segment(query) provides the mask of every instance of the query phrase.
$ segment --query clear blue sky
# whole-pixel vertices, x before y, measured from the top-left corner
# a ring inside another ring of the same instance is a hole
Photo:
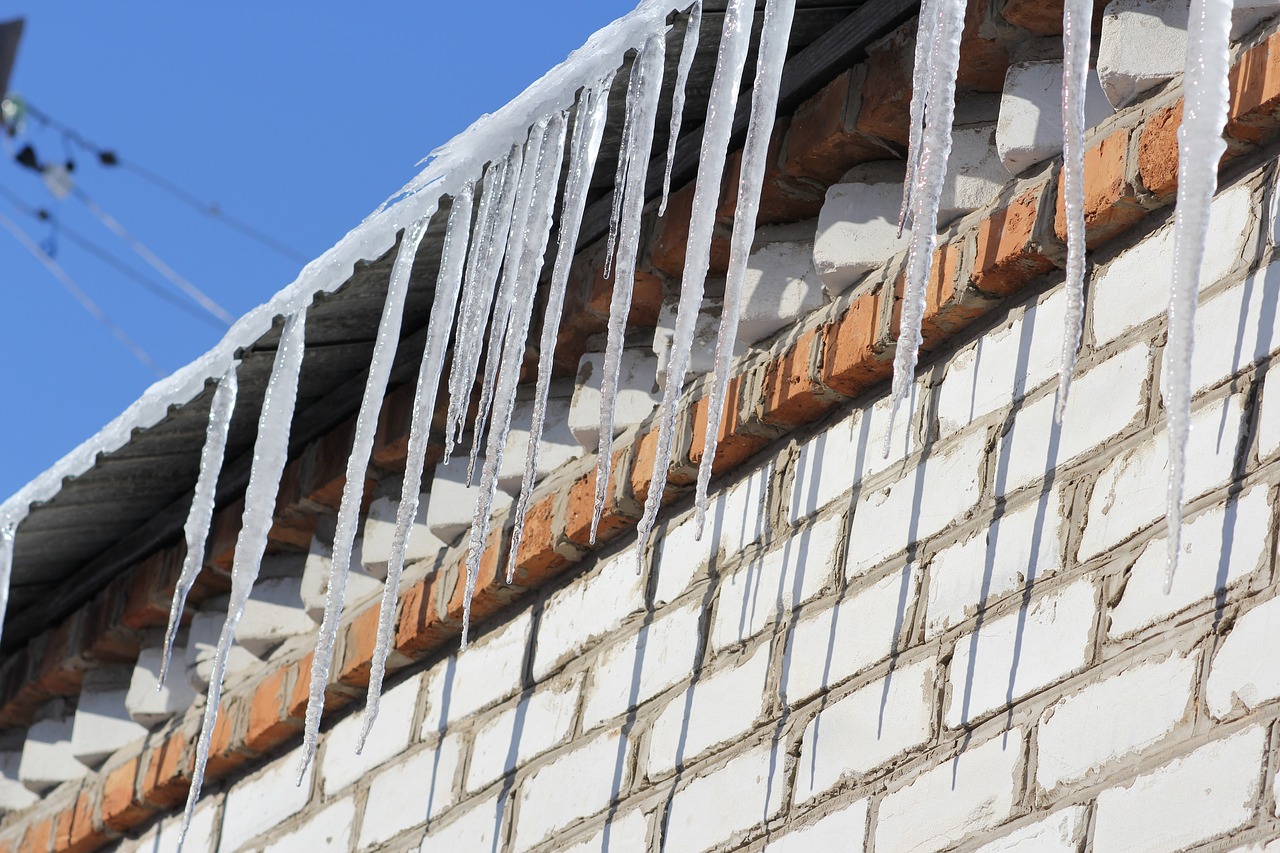
[[[27,26],[9,88],[97,144],[146,167],[313,258],[330,246],[414,174],[414,163],[483,114],[500,107],[607,23],[634,8],[636,0],[512,0],[336,2],[109,3],[86,0],[0,0],[0,20],[23,16]],[[8,233],[0,231],[0,498],[7,497],[127,407],[155,378],[82,309]],[[180,273],[238,317],[294,279],[300,265],[261,247],[119,169],[110,172],[76,151],[76,178],[83,189]],[[224,332],[162,301],[61,236],[56,257],[82,287],[169,372],[211,348]],[[0,150],[0,186],[43,208],[160,284],[161,279],[72,198],[56,202],[37,177]],[[30,121],[26,135],[46,161],[65,158],[62,136]],[[44,242],[52,229],[23,217],[2,197],[0,211]]]

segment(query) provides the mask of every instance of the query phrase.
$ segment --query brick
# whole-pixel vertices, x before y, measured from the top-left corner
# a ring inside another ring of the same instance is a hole
[[[976,319],[987,313],[990,304],[965,281],[960,280],[962,245],[958,243],[945,244],[935,251],[926,290],[926,303],[921,325],[923,339],[922,346],[926,349],[935,348]],[[905,288],[905,279],[898,279],[891,331],[896,332],[900,326],[901,296]]]
[[[707,517],[710,522],[710,532],[704,531],[701,539],[697,538],[696,519],[691,515],[679,522],[669,520],[654,533],[657,544],[656,569],[657,580],[654,594],[654,605],[659,606],[669,603],[683,594],[696,579],[707,573],[713,562],[717,562],[718,538],[714,533],[719,518],[723,517],[723,497],[708,497]]]
[[[424,846],[434,849],[447,850],[489,850],[500,849],[505,817],[510,808],[506,792],[500,792],[485,798],[475,798],[479,802],[465,811],[455,810],[441,821],[431,821],[426,828]]]
[[[611,448],[614,439],[628,428],[639,425],[654,411],[661,399],[655,381],[659,367],[657,358],[645,346],[624,347],[621,353],[618,379],[614,401],[614,433],[607,443]],[[600,409],[605,357],[605,352],[586,352],[577,366],[573,396],[567,419],[567,426],[583,449],[589,452],[598,451],[600,443]]]
[[[402,591],[399,616],[393,637],[394,646],[397,652],[411,659],[418,659],[427,652],[437,647],[456,634],[456,628],[440,613],[436,603],[438,592],[434,575],[430,576],[415,583]]]
[[[305,850],[309,853],[347,853],[351,848],[352,831],[356,820],[356,810],[354,798],[350,797],[329,805],[312,816],[296,830],[283,836],[265,848],[267,853],[288,853],[292,851]]]
[[[1074,806],[1063,809],[1048,817],[1016,830],[1004,837],[978,848],[974,853],[1015,853],[1032,849],[1038,853],[1075,853],[1080,850],[1088,823],[1085,806]]]
[[[185,658],[185,647],[176,646],[173,651],[172,672],[162,688],[158,689],[163,650],[158,640],[140,651],[130,679],[129,687],[125,697],[125,708],[133,720],[149,728],[153,727],[190,707],[196,695],[182,672],[182,663]]]
[[[764,423],[785,428],[801,426],[821,419],[844,398],[832,392],[820,383],[821,359],[825,347],[821,328],[808,331],[794,344],[765,367],[762,396],[757,414]]]
[[[390,390],[385,394],[379,414],[371,457],[372,462],[379,467],[394,471],[403,471],[406,464],[416,388],[414,383],[407,383]]]
[[[64,700],[58,699],[41,708],[27,732],[19,768],[19,777],[23,784],[33,791],[42,792],[68,781],[82,778],[91,771],[74,757],[71,748],[71,741],[73,725],[73,712],[65,706]]]
[[[248,713],[249,697],[236,694],[223,698],[209,741],[209,757],[206,772],[208,778],[215,779],[227,775],[245,765],[254,757],[244,744],[244,734]]]
[[[742,418],[743,398],[751,395],[749,375],[740,374],[730,379],[727,387],[722,418],[717,434],[717,444],[712,465],[713,475],[737,468],[770,442],[771,437],[754,433],[751,425]],[[709,419],[710,398],[704,397],[695,401],[691,408],[692,433],[689,448],[689,465],[699,467],[704,452]]]
[[[609,816],[606,825],[586,840],[566,848],[562,848],[561,853],[597,853],[606,849],[612,853],[646,853],[649,830],[647,817],[641,809],[635,809],[618,816]]]
[[[465,653],[449,657],[433,666],[427,673],[427,709],[422,731],[424,737],[513,695],[519,691],[531,637],[531,617],[526,612],[505,622],[484,636],[474,640]]]
[[[77,701],[71,740],[71,750],[74,757],[88,766],[96,767],[119,749],[142,740],[147,734],[147,729],[130,718],[125,703],[132,672],[126,664],[94,668],[86,674],[81,693]]]
[[[738,838],[779,813],[784,805],[782,776],[785,763],[778,754],[780,747],[767,744],[733,758],[721,768],[699,776],[673,795],[667,817],[664,835],[665,848],[695,853],[717,847],[730,838]]]
[[[80,691],[85,672],[90,664],[79,655],[80,611],[40,637],[42,647],[39,654],[35,657],[36,667],[31,686],[36,690],[55,696],[76,696]]]
[[[1097,65],[1099,77],[1112,105],[1119,109],[1140,100],[1146,93],[1182,73],[1187,43],[1188,7],[1175,0],[1115,0],[1108,4],[1102,19],[1102,34],[1098,50]]]
[[[941,227],[970,212],[987,206],[995,202],[1010,177],[1001,159],[996,146],[996,122],[954,128],[952,135],[953,144],[948,161],[947,173],[943,186],[938,209],[938,223]],[[970,11],[979,4],[970,3]],[[999,72],[1003,80],[1004,69]]]
[[[233,562],[235,548],[239,533],[244,509],[244,500],[243,496],[214,514],[206,543],[206,562],[225,572],[230,572]]]
[[[297,669],[293,666],[285,666],[276,669],[262,678],[253,692],[246,726],[245,745],[251,750],[261,753],[270,752],[294,736],[299,730],[298,721],[288,716],[287,702],[292,688],[291,679],[297,678]]]
[[[479,479],[485,459],[478,457],[475,471],[476,481],[473,485],[467,486],[468,457],[460,449],[451,460],[452,464],[436,465],[429,490],[431,497],[427,505],[426,523],[431,533],[445,543],[455,543],[470,530],[481,489]],[[495,494],[490,515],[497,516],[507,511],[512,505],[512,497],[499,489]]]
[[[309,697],[311,673],[314,658],[314,650],[306,654],[298,663],[297,677],[293,681],[293,686],[289,694],[287,708],[289,717],[296,719],[304,719]],[[325,691],[325,710],[330,713],[343,707],[350,702],[356,691],[344,687],[336,682],[331,671]]]
[[[380,618],[380,606],[375,605],[365,608],[354,616],[340,631],[341,639],[340,647],[335,651],[335,668],[334,677],[341,683],[351,687],[367,687],[371,670],[373,653],[376,643]],[[397,654],[388,658],[388,670],[393,672],[408,662]]]
[[[1178,149],[1177,133],[1183,114],[1183,103],[1180,99],[1176,104],[1163,108],[1147,119],[1140,133],[1138,157],[1139,174],[1145,189],[1162,201],[1168,201],[1176,194],[1178,179]]]
[[[654,268],[678,279],[683,273],[695,187],[695,183],[691,182],[671,192],[665,214],[656,220],[648,259]],[[718,226],[713,236],[710,257],[710,274],[723,274],[728,269],[729,251],[729,231],[722,226]]]
[[[381,700],[378,717],[363,745],[363,751],[357,754],[360,733],[365,723],[365,714],[350,714],[336,724],[325,736],[324,752],[320,764],[324,796],[329,797],[370,774],[373,770],[404,752],[413,740],[413,728],[423,676],[419,674],[387,690]]]
[[[360,562],[371,572],[385,578],[401,502],[391,497],[376,498],[370,505],[363,528]],[[404,545],[404,561],[409,564],[422,560],[432,563],[438,562],[441,554],[449,546],[431,532],[426,522],[427,507],[430,501],[430,494],[419,495],[417,510]]]
[[[355,416],[347,419],[306,448],[299,474],[299,489],[304,499],[320,507],[335,511],[339,508],[346,479],[346,463],[350,454],[356,425]],[[367,481],[364,492],[367,501],[372,491],[372,481]]]
[[[1217,650],[1210,667],[1205,696],[1209,711],[1217,720],[1234,715],[1242,710],[1249,711],[1280,696],[1280,682],[1274,668],[1277,646],[1269,644],[1280,631],[1276,616],[1280,608],[1280,600],[1272,599],[1250,609],[1235,622],[1225,640]]]
[[[135,756],[113,770],[107,772],[104,779],[101,808],[101,820],[104,825],[117,832],[126,832],[139,825],[153,813],[153,809],[138,798],[134,789],[140,765],[140,756]]]
[[[707,534],[723,549],[727,560],[731,560],[758,542],[768,534],[770,529],[767,504],[771,481],[775,470],[774,463],[770,462],[723,491],[718,512],[707,519]]]
[[[183,564],[183,554],[177,549],[167,549],[151,555],[133,570],[122,621],[128,627],[135,629],[167,626],[173,593]]]
[[[180,730],[149,746],[144,754],[139,792],[140,797],[146,804],[165,809],[173,808],[185,799],[190,785],[190,756],[187,751],[189,744],[188,738]]]
[[[1275,305],[1280,293],[1280,265],[1275,265],[1249,276],[1247,280],[1232,287],[1203,302],[1196,313],[1195,332],[1199,339],[1220,341],[1220,346],[1193,351],[1191,365],[1191,383],[1193,395],[1223,381],[1280,350],[1280,332],[1269,319],[1269,306]]]
[[[462,756],[457,737],[449,737],[433,748],[423,749],[397,764],[382,770],[372,781],[359,835],[359,849],[377,848],[401,832],[432,818],[451,805],[455,798],[453,781]]]
[[[619,730],[613,730],[594,737],[538,769],[520,786],[518,811],[512,847],[515,851],[527,850],[576,820],[598,813],[625,790],[628,780],[625,758],[627,742]]]
[[[789,118],[780,116],[774,122],[766,155],[765,171],[761,182],[757,224],[765,225],[804,221],[817,216],[822,204],[822,192],[820,187],[811,182],[791,176],[781,166],[785,138],[790,122]],[[739,149],[730,154],[726,161],[717,211],[717,217],[724,226],[732,228],[737,205],[743,151]]]
[[[563,528],[557,513],[557,495],[551,494],[543,497],[529,507],[526,515],[514,578],[516,585],[524,587],[536,587],[556,576],[580,554],[572,545],[565,546],[560,535]],[[505,583],[506,564],[505,559],[500,560],[502,579]],[[495,589],[493,594],[500,600],[505,596],[501,589]],[[494,544],[491,540],[487,553],[494,552]]]
[[[1257,444],[1257,457],[1263,461],[1271,459],[1280,448],[1280,379],[1274,378],[1280,375],[1280,370],[1270,368],[1266,374],[1266,383],[1262,397],[1257,428],[1258,439]]]
[[[520,562],[516,579],[517,588],[509,585],[505,581],[507,564],[502,529],[491,531],[477,566],[477,573],[471,599],[470,618],[474,624],[499,611],[519,596],[519,586],[535,586],[543,576],[550,576],[550,570],[559,561],[549,560],[546,572],[536,570],[536,563],[531,559]],[[468,549],[459,562],[457,583],[449,600],[446,614],[449,619],[462,622],[465,611],[467,562],[471,553]],[[545,501],[531,509],[526,527],[526,535],[537,541],[537,528],[544,516],[542,508],[546,505]],[[521,550],[526,551],[522,541]]]
[[[15,812],[24,810],[39,800],[38,796],[22,785],[19,779],[19,768],[25,732],[15,732],[3,739],[3,747],[0,747],[0,808],[7,812]]]
[[[821,381],[823,385],[849,397],[859,396],[875,384],[888,377],[892,371],[892,358],[885,354],[881,338],[882,311],[879,292],[867,292],[855,299],[847,312],[823,331],[824,352],[822,362]]]
[[[311,794],[311,779],[315,771],[315,762],[309,763],[299,786],[297,776],[301,754],[300,747],[280,757],[252,776],[234,785],[227,794],[221,831],[219,850],[232,851],[305,809]]]
[[[1085,239],[1087,248],[1093,249],[1132,227],[1146,215],[1146,211],[1138,202],[1135,189],[1129,178],[1128,165],[1128,151],[1131,129],[1120,128],[1086,150],[1084,157],[1084,205]],[[1063,176],[1059,174],[1054,232],[1059,240],[1066,241],[1066,217],[1064,203]]]
[[[976,255],[971,274],[972,285],[982,293],[999,298],[1011,295],[1019,291],[1034,279],[1054,267],[1054,262],[1040,250],[1038,220],[1041,190],[1034,190],[1019,196],[981,221],[976,238]]]
[[[634,446],[630,474],[630,495],[637,504],[644,506],[651,483],[656,461],[658,431],[656,423],[649,431],[639,436]],[[679,487],[693,484],[697,473],[678,452],[682,445],[692,446],[690,429],[687,418],[677,418],[672,445],[672,459],[668,469],[667,481],[662,498],[663,505],[673,501],[679,495]]]
[[[910,234],[899,234],[897,224],[901,207],[905,167],[900,161],[879,161],[855,168],[829,187],[819,216],[812,249],[814,268],[828,291],[835,294],[846,292],[854,283],[907,249]]]
[[[1018,62],[1009,67],[1002,95],[996,138],[997,146],[1002,162],[1011,174],[1018,175],[1039,164],[1063,155],[1062,95],[1063,65],[1061,60]],[[1087,76],[1084,99],[1086,131],[1091,129],[1113,113],[1095,73],[1091,71]]]
[[[770,837],[761,853],[808,853],[819,850],[840,850],[849,853],[864,853],[870,800],[862,799],[820,818],[815,822],[800,828],[793,828],[784,835]]]
[[[1038,36],[1062,34],[1063,18],[1063,0],[1005,0],[1000,14],[1007,22],[1023,28]],[[1093,28],[1095,35],[1100,31],[1103,12],[1108,0],[1095,0],[1093,10]]]
[[[1230,100],[1226,133],[1229,138],[1258,145],[1273,135],[1278,123],[1276,113],[1280,105],[1280,34],[1273,34],[1262,42],[1241,53],[1229,72]]]
[[[596,496],[597,468],[593,465],[586,474],[575,480],[569,487],[564,512],[564,537],[573,544],[583,548],[591,547],[591,534]],[[604,506],[596,532],[596,545],[603,545],[625,532],[634,528],[636,520],[635,515],[619,502],[616,490],[617,477],[628,475],[628,460],[626,448],[613,452],[610,476],[610,487],[606,493]]]
[[[582,676],[576,676],[540,684],[533,692],[522,697],[515,705],[507,707],[478,725],[471,749],[466,784],[467,791],[478,791],[539,755],[569,740],[573,732],[577,709],[582,690]]]
[[[960,61],[956,82],[958,86],[981,92],[1000,92],[1004,84],[1009,62],[1009,54],[1005,38],[991,36],[1003,27],[996,16],[990,0],[976,0],[966,5],[965,24],[960,43]]]
[[[797,108],[792,118],[785,145],[782,166],[785,171],[798,177],[812,179],[825,186],[835,184],[846,170],[860,163],[881,159],[896,154],[881,141],[858,131],[856,121],[861,102],[860,92],[864,82],[865,68],[858,67],[844,72]]]
[[[29,824],[19,846],[19,853],[45,853],[49,850],[54,834],[54,817],[45,817]]]
[[[861,91],[862,103],[854,126],[862,133],[896,143],[905,149],[909,139],[909,110],[912,88],[916,22],[912,20],[902,25],[892,33],[868,48],[865,65],[866,75]]]

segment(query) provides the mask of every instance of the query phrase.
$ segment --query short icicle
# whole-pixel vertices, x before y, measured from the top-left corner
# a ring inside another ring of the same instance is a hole
[[[238,394],[237,365],[233,363],[219,381],[212,402],[194,495],[185,526],[186,553],[181,573],[174,592],[164,642],[161,669],[156,691],[162,690],[166,679],[174,643],[187,597],[202,567],[206,542],[212,519],[217,481],[223,464],[227,437]]]
[[[641,228],[641,216],[645,199],[645,186],[665,63],[665,32],[657,32],[647,39],[633,67],[628,102],[628,123],[632,135],[626,148],[627,166],[618,170],[626,175],[626,183],[615,186],[614,196],[623,198],[616,274],[611,297],[605,358],[601,383],[599,441],[595,498],[589,541],[594,544],[610,480],[612,455],[609,451],[614,433],[615,408],[627,319],[630,314]]]
[[[708,490],[726,399],[748,261],[755,233],[761,190],[779,96],[780,84],[795,8],[795,0],[767,0],[752,97],[749,127],[743,151],[737,195],[737,207],[731,236],[730,255],[721,320],[718,331],[712,392],[709,401],[703,451],[699,466],[695,504],[696,536],[700,540],[704,529]]]
[[[1218,165],[1226,147],[1222,134],[1226,123],[1229,98],[1229,54],[1232,7],[1230,0],[1191,0],[1184,77],[1184,113],[1179,132],[1179,173],[1175,213],[1173,273],[1168,314],[1169,330],[1164,356],[1164,383],[1170,463],[1166,513],[1168,553],[1165,593],[1171,589],[1180,553],[1185,467],[1190,430],[1191,362],[1201,268],[1208,236],[1210,208],[1216,190]]]
[[[379,713],[381,694],[407,544],[417,514],[428,440],[441,375],[454,320],[472,226],[474,182],[468,180],[454,198],[448,222],[423,356],[420,364],[412,411],[407,457],[395,527],[391,542],[385,583],[380,608],[378,630],[372,658],[366,705],[356,751],[362,753],[368,735]],[[485,182],[490,185],[489,176],[498,169],[491,168]]]
[[[357,417],[352,446],[345,471],[345,480],[336,523],[323,617],[311,666],[309,695],[305,718],[303,747],[298,774],[299,785],[315,750],[333,652],[345,599],[345,591],[363,496],[368,465],[380,413],[399,340],[405,300],[418,247],[434,214],[434,207],[405,229],[391,274],[360,408]]]
[[[208,690],[189,791],[178,839],[179,851],[185,842],[196,804],[199,800],[210,748],[210,741],[216,724],[225,669],[238,624],[255,583],[271,526],[280,481],[287,459],[290,428],[296,400],[299,374],[304,354],[306,309],[302,308],[287,318],[277,350],[271,375],[262,405],[249,480],[245,493],[242,524],[235,548],[232,571],[232,587],[227,617],[221,631],[208,684]]]
[[[918,27],[915,46],[912,95],[909,107],[908,161],[898,224],[898,235],[910,226],[910,216],[911,202],[916,183],[922,134],[925,120],[925,106],[928,100],[934,60],[936,56],[939,18],[943,11],[942,0],[922,0],[918,16]]]
[[[677,69],[677,74],[673,94],[666,162],[663,181],[662,195],[658,211],[659,216],[665,215],[669,197],[676,150],[682,123],[688,77],[695,57],[700,36],[702,9],[702,0],[697,0],[688,11],[688,17]]]
[[[699,168],[695,186],[676,323],[666,373],[665,385],[658,415],[658,436],[653,469],[642,518],[638,524],[637,562],[642,565],[648,541],[656,520],[665,488],[681,391],[688,368],[696,321],[701,306],[710,260],[711,244],[717,206],[741,81],[741,74],[750,45],[755,6],[754,0],[731,0],[726,11],[701,146]]]
[[[592,176],[599,153],[608,112],[608,98],[614,75],[611,73],[595,85],[584,89],[576,108],[568,179],[561,213],[557,252],[547,299],[540,344],[538,371],[533,413],[522,485],[514,510],[514,522],[506,572],[507,583],[513,583],[527,511],[534,487],[546,414],[547,399],[554,365],[554,352],[559,331],[565,293]]]
[[[1055,412],[1056,422],[1061,423],[1064,416],[1082,336],[1084,310],[1083,296],[1086,247],[1084,236],[1084,159],[1085,101],[1091,39],[1092,0],[1066,0],[1063,13],[1064,62],[1063,67],[1062,108],[1064,134],[1063,155],[1064,204],[1067,230],[1067,264],[1065,276],[1066,322],[1060,368],[1058,397]]]

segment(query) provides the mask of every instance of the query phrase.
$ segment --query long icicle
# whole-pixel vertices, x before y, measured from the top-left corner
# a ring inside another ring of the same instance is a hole
[[[629,169],[633,167],[632,152],[635,142],[636,127],[635,123],[636,113],[635,105],[637,101],[643,52],[643,46],[633,61],[628,80],[624,110],[624,119],[620,137],[620,144],[617,158],[609,224],[602,277],[607,280],[611,276],[620,227],[623,217],[623,206],[625,195],[622,188],[627,184]]]
[[[7,518],[0,518],[0,638],[3,638],[3,628],[9,599],[17,522]]]
[[[663,182],[662,196],[658,211],[659,216],[664,216],[669,198],[675,155],[682,122],[688,77],[695,57],[700,36],[702,9],[702,0],[697,0],[690,9],[678,64],[677,73],[673,94],[666,163]]]
[[[889,429],[886,434],[884,455],[889,453],[894,421],[902,403],[909,399],[918,359],[927,285],[936,243],[937,214],[947,170],[947,163],[951,148],[959,49],[965,11],[965,0],[937,0],[941,9],[936,40],[938,51],[933,61],[924,112],[925,122],[921,135],[918,175],[911,191],[911,233],[899,332],[895,352]]]
[[[557,254],[547,298],[540,344],[538,374],[525,468],[521,489],[514,511],[514,523],[506,573],[507,583],[513,582],[527,511],[534,487],[546,414],[547,401],[554,363],[554,354],[561,321],[564,298],[581,223],[606,124],[609,93],[614,77],[612,72],[599,82],[583,91],[576,108],[568,178],[560,221]]]
[[[492,505],[497,488],[497,473],[501,466],[524,355],[535,295],[551,231],[555,199],[559,183],[567,125],[567,112],[555,114],[542,130],[536,161],[534,191],[528,207],[529,217],[519,225],[527,234],[527,239],[520,244],[509,324],[501,357],[501,364],[493,398],[492,421],[469,542],[461,646],[465,650],[469,641],[470,612],[479,566],[489,534]]]
[[[1084,235],[1084,189],[1083,182],[1084,160],[1085,104],[1091,38],[1092,0],[1066,0],[1063,13],[1064,62],[1063,67],[1062,108],[1064,134],[1063,155],[1064,204],[1067,228],[1067,264],[1065,276],[1066,322],[1060,368],[1059,389],[1055,413],[1056,422],[1061,423],[1064,416],[1082,336],[1084,311],[1083,294],[1086,249]]]
[[[707,495],[727,393],[731,364],[736,342],[743,288],[758,215],[760,195],[777,108],[781,79],[795,8],[795,0],[767,0],[753,89],[749,127],[742,157],[737,196],[737,207],[731,236],[730,255],[721,320],[718,331],[713,384],[708,409],[703,451],[699,466],[696,495],[696,538],[701,539],[705,521]]]
[[[1232,0],[1191,0],[1184,77],[1184,113],[1179,132],[1179,177],[1175,213],[1173,274],[1168,314],[1169,328],[1164,357],[1165,388],[1170,462],[1167,500],[1168,556],[1165,592],[1171,589],[1180,551],[1185,465],[1190,429],[1191,362],[1201,267],[1208,235],[1210,209],[1217,182],[1217,168],[1226,146],[1221,134],[1227,121],[1229,57]]]
[[[221,631],[208,684],[208,690],[189,791],[178,839],[179,851],[184,844],[201,791],[212,736],[217,718],[226,663],[238,624],[255,583],[271,526],[280,481],[287,458],[290,429],[296,400],[299,374],[304,355],[306,307],[287,317],[260,414],[253,461],[246,490],[242,524],[235,548],[232,572],[232,588],[227,617]]]
[[[680,395],[688,368],[696,321],[701,306],[706,278],[710,265],[711,244],[717,206],[743,69],[750,44],[755,7],[754,0],[731,0],[726,11],[701,147],[699,169],[695,185],[676,325],[667,366],[665,385],[658,418],[658,437],[653,470],[642,517],[637,530],[637,561],[642,563],[665,489]]]
[[[379,616],[378,633],[372,658],[366,705],[356,751],[361,754],[368,735],[378,715],[382,688],[407,544],[417,513],[428,440],[440,380],[461,287],[472,223],[474,181],[467,181],[454,198],[449,217],[423,355],[419,369],[413,405],[406,463],[395,527],[392,538]]]
[[[659,31],[647,39],[633,67],[628,103],[628,123],[632,130],[632,137],[627,148],[626,184],[615,186],[615,198],[623,198],[616,276],[612,293],[604,364],[601,383],[599,441],[595,497],[589,541],[594,544],[610,481],[612,456],[610,449],[614,432],[615,410],[626,324],[631,308],[647,175],[665,63],[666,31]]]
[[[909,217],[918,168],[922,134],[926,116],[926,107],[933,78],[933,66],[938,48],[939,18],[943,13],[943,0],[922,0],[918,15],[918,28],[915,46],[912,95],[909,107],[909,119],[908,162],[898,223],[898,236],[911,225]]]
[[[212,519],[217,481],[223,464],[227,437],[238,394],[237,365],[233,363],[219,381],[212,401],[194,496],[185,526],[186,553],[181,573],[174,592],[164,642],[160,674],[156,689],[162,690],[166,679],[174,640],[178,631],[186,599],[202,567],[206,542]]]

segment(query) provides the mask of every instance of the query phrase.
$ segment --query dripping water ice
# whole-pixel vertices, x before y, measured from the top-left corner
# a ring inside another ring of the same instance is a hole
[[[702,0],[697,0],[689,10],[673,93],[670,126],[661,200],[658,210],[658,216],[664,215],[667,207],[677,145],[681,128],[686,95],[686,88],[689,75],[696,53],[700,36],[702,11]]]

